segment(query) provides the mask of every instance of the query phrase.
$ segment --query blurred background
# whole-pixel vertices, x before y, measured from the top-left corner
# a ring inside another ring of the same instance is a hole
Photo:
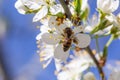
[[[55,67],[54,66],[54,62],[53,62],[45,69],[42,68],[42,66],[39,61],[39,56],[36,52],[37,50],[36,39],[35,39],[37,34],[39,33],[39,29],[36,28],[37,25],[41,25],[38,23],[34,23],[33,24],[32,19],[34,15],[22,15],[18,13],[14,6],[16,0],[0,0],[0,80],[57,80],[56,76],[54,74]],[[120,66],[120,40],[116,39],[118,40],[114,40],[112,44],[110,45],[109,50],[109,54],[107,63],[105,67],[105,72],[107,76],[111,74],[110,73],[113,69],[117,69],[120,70],[119,68]],[[95,13],[96,1],[97,0],[89,0],[89,1],[91,8],[90,16]],[[102,50],[103,47],[107,41],[109,37],[105,38],[102,38],[99,40],[100,44],[100,49]],[[95,44],[93,44],[92,43],[94,43],[94,39],[91,43],[91,48],[95,49]],[[119,8],[115,13],[116,15],[119,11],[120,13],[120,6]],[[97,72],[97,70],[95,70],[93,71]]]

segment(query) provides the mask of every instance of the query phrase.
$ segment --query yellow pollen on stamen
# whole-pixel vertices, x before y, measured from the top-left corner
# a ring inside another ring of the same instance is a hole
[[[46,48],[46,45],[44,45],[43,48]]]
[[[96,50],[92,50],[93,54],[95,55],[96,54]]]
[[[37,48],[40,48],[40,45],[38,45]]]
[[[54,22],[51,23],[54,24]]]
[[[62,68],[63,71],[67,70],[67,68],[63,67]]]
[[[59,22],[57,23],[58,27],[59,27],[61,23]]]
[[[44,58],[40,58],[40,62],[44,61]]]
[[[54,74],[57,75],[58,75],[58,71],[55,71]]]
[[[48,37],[51,39],[54,37],[52,35]]]
[[[83,51],[83,55],[87,55],[89,53],[87,51]]]
[[[41,26],[36,26],[37,29],[41,28],[39,27]]]
[[[55,28],[50,29],[54,32],[55,30]]]
[[[117,20],[120,24],[120,18],[118,17],[117,16]]]
[[[41,52],[39,55],[40,57],[41,55],[41,57],[45,55],[45,52]]]
[[[46,65],[44,64],[42,65],[43,69],[46,68]]]

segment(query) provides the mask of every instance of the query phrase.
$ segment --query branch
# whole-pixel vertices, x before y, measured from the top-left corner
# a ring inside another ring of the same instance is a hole
[[[64,10],[66,15],[67,15],[67,18],[71,20],[72,15],[68,7],[68,6],[64,0],[59,0]]]
[[[103,80],[105,80],[105,76],[101,66],[100,65],[98,61],[91,50],[89,46],[86,48],[86,50],[92,58],[95,63],[97,67],[99,72],[102,79]]]
[[[103,80],[105,80],[104,71],[103,73],[102,66],[100,66],[99,62],[98,62],[93,53],[89,47],[86,48],[86,49],[88,52],[90,56],[91,56],[97,67],[99,72],[102,79]],[[67,18],[71,20],[72,15],[69,9],[67,4],[66,4],[64,0],[59,0],[67,16]]]

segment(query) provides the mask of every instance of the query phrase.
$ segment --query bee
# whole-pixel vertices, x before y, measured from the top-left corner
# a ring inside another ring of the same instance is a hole
[[[68,51],[71,46],[72,42],[76,43],[77,45],[78,43],[78,42],[76,38],[72,36],[74,35],[74,33],[71,28],[68,27],[64,29],[64,35],[63,33],[64,38],[63,43],[63,50],[64,52]]]

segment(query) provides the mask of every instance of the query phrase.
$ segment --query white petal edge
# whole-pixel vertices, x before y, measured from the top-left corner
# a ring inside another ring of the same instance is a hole
[[[43,40],[46,44],[53,45],[57,45],[55,44],[59,43],[58,35],[56,34],[45,33],[41,36],[42,42]]]
[[[40,11],[37,13],[36,14],[33,19],[33,22],[41,21],[39,20],[43,18],[47,15],[48,11],[48,7],[47,6],[43,6],[41,10],[40,8]]]
[[[88,34],[81,34],[83,33],[79,34],[81,33],[77,34],[76,36],[78,40],[78,45],[80,48],[84,48],[88,46],[89,44],[90,46],[91,38]]]
[[[95,75],[91,72],[87,72],[89,73],[86,73],[83,77],[84,80],[96,80]]]
[[[15,4],[15,8],[17,9],[20,14],[25,14],[27,10],[27,9],[20,0],[17,0]]]
[[[54,53],[54,57],[61,60],[61,61],[66,62],[67,59],[69,55],[69,50],[65,52],[63,51],[63,47],[60,43],[55,49]]]

